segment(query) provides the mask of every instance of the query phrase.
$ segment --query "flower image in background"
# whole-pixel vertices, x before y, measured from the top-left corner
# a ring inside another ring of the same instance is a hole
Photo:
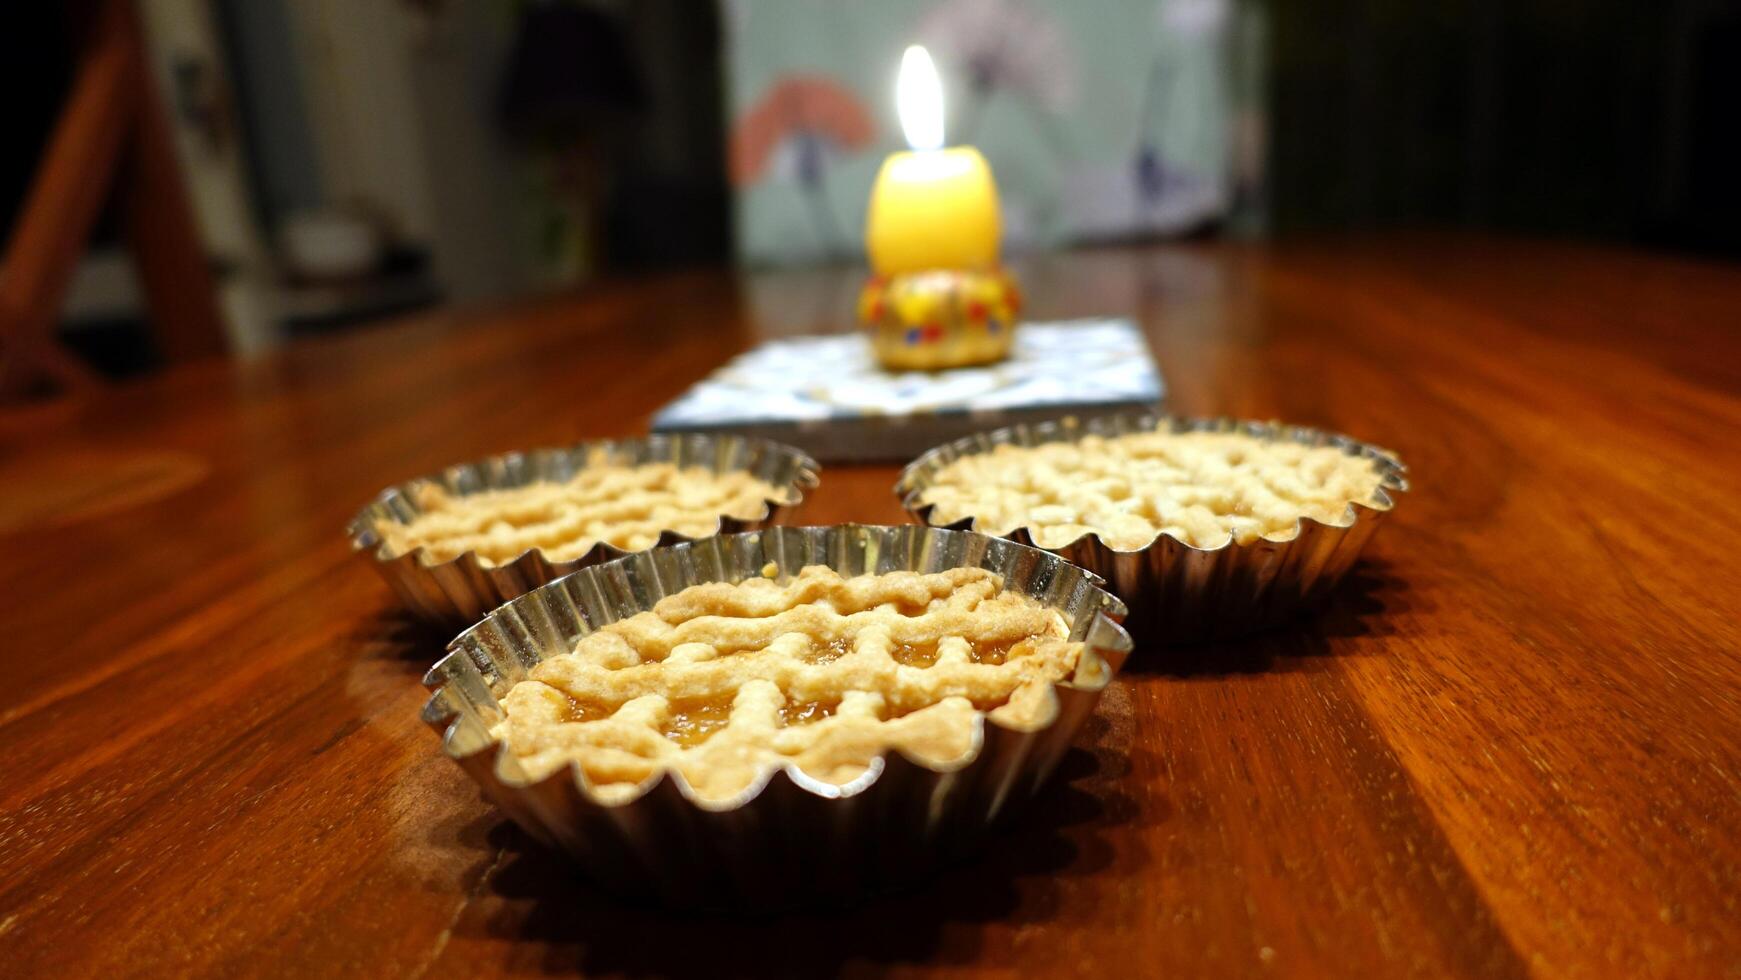
[[[784,75],[746,112],[737,119],[731,132],[730,163],[733,186],[743,187],[770,176],[779,182],[796,184],[808,205],[820,257],[832,258],[848,254],[857,248],[833,213],[826,191],[826,173],[832,156],[865,150],[873,141],[877,130],[867,110],[850,90],[825,75]]]
[[[1055,124],[1055,117],[1072,109],[1078,92],[1074,55],[1062,26],[1054,19],[1021,0],[943,0],[921,20],[917,34],[951,75],[966,80],[951,142],[972,143],[991,101],[1001,93],[1013,97],[1029,114],[1029,122],[1042,129],[1049,145],[1062,151],[1063,139]]]
[[[875,3],[817,3],[812,0],[733,0],[724,4],[734,156],[751,129],[743,124],[765,107],[779,104],[772,93],[783,78],[825,79],[853,97],[871,130],[861,145],[822,124],[793,124],[793,108],[770,112],[786,148],[768,152],[768,164],[734,170],[739,257],[750,265],[794,265],[858,254],[865,208],[878,165],[886,154],[904,147],[895,113],[895,80],[903,49],[916,42],[930,48],[945,86],[946,143],[978,147],[996,173],[1006,253],[1072,244],[1182,234],[1241,220],[1235,204],[1262,205],[1264,11],[1251,0],[1096,0],[1091,4],[1052,0],[881,0]]]
[[[1199,193],[1205,178],[1169,162],[1161,145],[1160,132],[1167,113],[1204,113],[1203,100],[1179,91],[1180,84],[1190,84],[1190,79],[1181,79],[1175,48],[1221,50],[1230,14],[1229,0],[1162,0],[1155,9],[1156,51],[1147,74],[1141,116],[1141,136],[1135,154],[1134,167],[1139,206],[1150,213],[1160,208],[1165,198]],[[1205,121],[1207,125],[1226,125],[1215,112],[1216,118]]]

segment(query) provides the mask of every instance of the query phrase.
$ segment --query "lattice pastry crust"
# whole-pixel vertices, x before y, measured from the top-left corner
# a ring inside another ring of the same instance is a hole
[[[715,533],[722,515],[752,521],[764,516],[767,501],[781,498],[782,490],[744,471],[717,472],[703,467],[680,468],[670,463],[650,463],[632,466],[590,465],[565,482],[535,482],[521,487],[453,495],[437,484],[423,484],[416,492],[420,514],[410,524],[381,519],[376,529],[395,556],[423,546],[429,562],[449,561],[473,549],[485,566],[507,563],[536,547],[552,562],[579,559],[601,541],[632,552],[653,546],[663,530],[695,538]]]
[[[1003,536],[1025,525],[1040,547],[1060,548],[1093,531],[1115,550],[1144,549],[1164,533],[1199,549],[1217,547],[1231,539],[1243,545],[1259,539],[1288,540],[1296,535],[1300,518],[1309,517],[1327,524],[1345,525],[1349,503],[1382,506],[1374,496],[1384,477],[1372,461],[1331,446],[1311,446],[1287,440],[1267,440],[1236,432],[1156,431],[1021,447],[1005,444],[987,452],[963,456],[938,470],[918,502],[935,505],[929,521],[940,526],[971,517],[976,531]]]
[[[581,639],[572,653],[542,661],[501,699],[505,717],[491,730],[535,780],[577,762],[604,800],[629,798],[643,781],[664,768],[678,771],[703,800],[729,800],[770,769],[794,763],[809,776],[840,785],[862,775],[876,756],[898,749],[927,764],[943,767],[973,754],[976,719],[981,711],[1007,727],[1033,731],[1053,722],[1058,707],[1051,685],[1071,675],[1083,650],[1059,613],[1020,593],[1004,591],[1001,577],[980,568],[961,568],[934,574],[903,572],[845,578],[824,566],[810,566],[784,585],[767,580],[697,585],[659,601],[653,610],[603,627]]]

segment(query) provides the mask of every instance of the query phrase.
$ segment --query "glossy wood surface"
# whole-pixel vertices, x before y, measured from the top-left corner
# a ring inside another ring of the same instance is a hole
[[[1268,246],[1179,246],[1043,257],[1022,269],[1035,317],[1128,313],[1140,319],[1166,369],[1174,411],[1269,417],[1339,429],[1400,451],[1415,484],[1336,603],[1315,620],[1201,655],[1189,671],[1161,650],[1140,649],[1055,786],[983,855],[916,892],[854,910],[766,920],[676,916],[597,895],[486,805],[418,719],[422,674],[447,637],[409,622],[339,529],[378,487],[482,453],[641,431],[655,409],[730,354],[770,334],[841,326],[856,274],[789,275],[740,288],[721,273],[649,279],[506,308],[437,313],[238,366],[206,361],[101,394],[13,439],[0,460],[0,581],[6,697],[0,708],[0,971],[9,976],[164,975],[488,976],[503,973],[1218,975],[1733,976],[1741,964],[1741,571],[1733,529],[1741,524],[1741,273],[1733,267],[1595,249],[1466,239],[1393,239]],[[832,468],[800,519],[898,521],[892,467]]]

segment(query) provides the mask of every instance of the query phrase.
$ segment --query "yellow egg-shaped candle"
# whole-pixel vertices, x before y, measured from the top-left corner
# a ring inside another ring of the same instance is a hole
[[[936,67],[923,47],[914,45],[906,49],[897,81],[897,115],[912,151],[895,153],[885,160],[874,183],[866,218],[865,246],[873,269],[880,277],[942,269],[978,271],[990,269],[997,264],[1000,230],[998,197],[989,164],[975,148],[964,146],[944,149],[943,95]]]
[[[895,153],[884,161],[872,190],[866,222],[866,247],[873,269],[882,276],[936,269],[989,269],[997,264],[1000,235],[999,204],[991,169],[982,155],[971,146]]]

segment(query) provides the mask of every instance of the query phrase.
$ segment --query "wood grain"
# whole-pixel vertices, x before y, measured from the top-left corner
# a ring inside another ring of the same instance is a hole
[[[240,366],[207,360],[107,393],[6,448],[0,473],[0,591],[8,697],[0,708],[0,959],[9,975],[171,974],[844,973],[1235,975],[1725,976],[1741,971],[1741,569],[1729,530],[1741,522],[1741,277],[1734,268],[1610,251],[1480,239],[1404,238],[1272,246],[1204,245],[1039,257],[1022,269],[1036,316],[1134,314],[1165,364],[1175,411],[1271,417],[1343,430],[1402,452],[1416,485],[1332,609],[1300,626],[1209,651],[1192,668],[1142,649],[1052,789],[1021,825],[916,894],[778,921],[678,917],[595,894],[486,805],[417,719],[421,674],[447,639],[408,621],[339,534],[346,517],[381,485],[487,452],[639,431],[652,411],[725,357],[770,333],[840,325],[852,272],[737,284],[711,273],[635,281],[510,308],[442,312]],[[830,468],[804,520],[899,520],[888,467]]]

